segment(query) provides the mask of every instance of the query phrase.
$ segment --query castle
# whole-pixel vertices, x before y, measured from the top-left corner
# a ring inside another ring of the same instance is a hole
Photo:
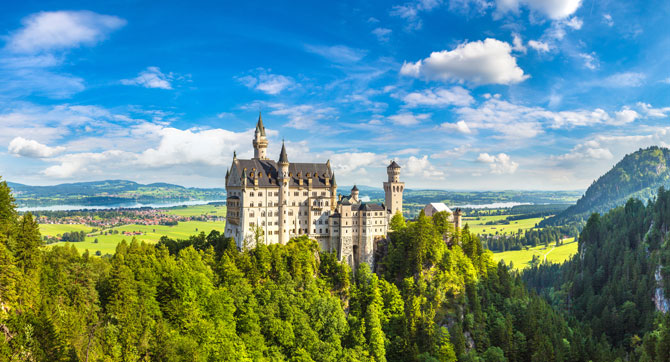
[[[339,258],[355,268],[362,262],[373,265],[377,242],[386,238],[391,217],[402,210],[404,183],[399,180],[400,166],[393,160],[387,168],[388,180],[383,183],[385,194],[385,204],[363,203],[359,198],[359,190],[355,185],[351,190],[350,195],[337,197],[337,184],[329,161],[325,163],[290,163],[284,144],[282,146],[278,161],[268,159],[267,154],[268,141],[260,114],[253,141],[254,155],[253,159],[240,159],[234,154],[232,164],[226,175],[227,207],[227,221],[224,236],[235,238],[238,248],[253,247],[258,240],[268,244],[278,243],[285,244],[293,237],[305,235],[317,241],[322,250],[336,251]]]

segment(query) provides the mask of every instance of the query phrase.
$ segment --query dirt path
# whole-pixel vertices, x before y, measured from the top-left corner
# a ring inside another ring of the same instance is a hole
[[[556,246],[552,247],[552,249],[545,254],[544,255],[544,262],[546,262],[547,255],[552,252],[555,248],[555,247]]]

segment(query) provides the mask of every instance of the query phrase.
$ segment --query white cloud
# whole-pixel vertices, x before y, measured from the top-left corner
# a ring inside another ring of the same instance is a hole
[[[420,13],[430,11],[442,4],[440,0],[414,0],[416,1],[409,2],[402,5],[394,5],[390,13],[393,16],[399,17],[407,21],[406,30],[417,30],[422,28],[423,23],[420,17]]]
[[[120,80],[121,84],[128,85],[134,85],[141,86],[147,88],[172,89],[171,81],[174,79],[174,75],[172,73],[166,74],[162,73],[159,68],[154,66],[150,66],[145,70],[141,72],[136,78],[130,79],[126,79]]]
[[[471,146],[468,144],[451,149],[448,149],[444,151],[434,154],[431,155],[431,158],[442,158],[455,159],[461,157],[471,149]]]
[[[414,156],[410,156],[404,164],[403,174],[411,177],[436,178],[440,178],[444,176],[444,172],[440,171],[433,165],[430,162],[427,155],[425,155],[420,158]]]
[[[497,155],[491,155],[487,153],[480,153],[477,159],[478,162],[490,164],[489,165],[491,173],[496,174],[511,174],[515,173],[519,165],[517,162],[512,161],[508,155],[504,153],[500,153]]]
[[[502,100],[497,96],[493,96],[476,108],[470,107],[464,107],[454,110],[471,130],[486,129],[499,133],[504,138],[510,139],[531,138],[543,132],[544,127],[557,129],[562,128],[569,128],[581,126],[593,126],[599,124],[606,124],[617,125],[635,120],[639,115],[633,115],[634,111],[624,107],[612,117],[605,110],[598,108],[591,110],[580,109],[576,110],[552,111],[539,107],[529,107],[515,104]]]
[[[11,35],[7,43],[7,48],[11,51],[19,53],[34,53],[45,51],[68,49],[82,45],[93,45],[104,39],[110,32],[125,25],[126,21],[115,16],[103,15],[88,11],[57,11],[53,12],[42,12],[30,15],[22,20],[23,27]]]
[[[647,117],[661,118],[670,116],[670,107],[657,108],[653,108],[649,103],[638,102],[637,105],[641,110],[642,113]]]
[[[549,44],[545,42],[539,41],[531,40],[528,42],[528,46],[539,52],[549,52],[550,48]]]
[[[401,113],[387,117],[392,123],[396,125],[407,126],[417,125],[422,121],[426,120],[430,118],[431,114],[426,113],[422,114],[416,114],[405,112]]]
[[[341,153],[329,153],[325,155],[330,161],[336,175],[343,175],[343,176],[355,174],[369,167],[383,165],[386,161],[385,155],[380,155],[370,152],[347,152]]]
[[[598,61],[593,53],[590,54],[586,53],[579,53],[578,55],[584,62],[584,66],[592,70],[593,70],[597,69],[599,65]]]
[[[645,74],[636,72],[624,72],[620,73],[617,73],[607,77],[603,80],[598,82],[601,86],[608,87],[638,87],[643,85],[646,78]]]
[[[519,34],[514,33],[513,36],[513,45],[512,50],[520,52],[525,54],[527,50],[525,46],[523,45],[523,41],[520,36]]]
[[[257,75],[249,75],[237,78],[242,84],[249,88],[258,90],[271,95],[275,95],[280,93],[284,90],[292,87],[295,83],[291,77],[269,73],[259,67]]]
[[[402,98],[405,103],[408,107],[426,106],[441,107],[454,105],[461,106],[466,106],[471,104],[474,100],[467,89],[457,86],[448,89],[444,88],[427,89],[421,92],[413,92],[406,95]]]
[[[615,114],[615,118],[614,123],[619,124],[623,124],[630,123],[634,121],[639,118],[640,118],[640,116],[636,111],[632,110],[627,107],[625,107],[620,111],[616,111]]]
[[[390,34],[392,33],[392,30],[387,28],[378,27],[373,30],[372,33],[376,36],[379,41],[384,42],[388,42],[390,38]]]
[[[50,147],[34,140],[26,139],[22,137],[16,137],[9,143],[8,150],[13,155],[34,158],[45,158],[53,156],[64,151],[65,147]]]
[[[603,14],[603,21],[607,26],[611,27],[615,24],[614,23],[612,16],[609,14]]]
[[[459,122],[454,123],[450,123],[446,122],[441,124],[440,128],[447,130],[455,130],[461,133],[466,134],[470,134],[473,132],[472,131],[468,126],[466,122],[462,120],[457,121]]]
[[[272,103],[267,105],[274,109],[269,113],[272,115],[286,116],[289,121],[285,126],[297,129],[309,130],[313,130],[318,120],[334,117],[336,112],[334,108],[325,106],[305,105],[301,105],[291,106],[280,103]]]
[[[446,81],[469,82],[476,84],[511,84],[518,83],[528,78],[517,64],[515,59],[511,54],[512,48],[508,43],[487,37],[484,41],[476,41],[460,44],[455,50],[434,52],[428,58],[412,63],[405,62],[402,67],[400,73],[407,76],[422,77],[429,79]]]
[[[581,0],[496,0],[497,11],[504,13],[509,11],[518,12],[520,5],[526,6],[533,11],[540,13],[554,20],[562,19],[574,14],[581,4]]]
[[[319,55],[334,63],[354,63],[360,61],[367,53],[365,50],[357,49],[341,45],[330,46],[314,45],[306,45],[305,48],[308,52]]]
[[[592,140],[576,145],[570,152],[559,156],[553,157],[553,159],[561,161],[570,161],[583,159],[598,160],[608,160],[614,157],[610,150],[602,146],[598,140]]]
[[[577,17],[573,17],[563,22],[565,25],[575,30],[579,30],[581,29],[583,25],[583,21],[579,18]]]

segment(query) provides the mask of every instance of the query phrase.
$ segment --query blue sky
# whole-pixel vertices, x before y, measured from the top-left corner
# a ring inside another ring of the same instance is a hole
[[[269,156],[277,156],[283,138],[291,161],[331,161],[340,183],[381,186],[388,161],[395,158],[403,167],[402,177],[410,188],[473,189],[583,189],[627,153],[651,145],[667,146],[670,141],[670,35],[666,24],[670,9],[668,1],[508,0],[427,0],[388,2],[188,2],[153,2],[31,1],[6,3],[0,16],[0,174],[5,180],[35,184],[111,179],[175,183],[189,186],[220,187],[234,150],[242,157],[252,156],[251,135],[260,109],[270,137]]]

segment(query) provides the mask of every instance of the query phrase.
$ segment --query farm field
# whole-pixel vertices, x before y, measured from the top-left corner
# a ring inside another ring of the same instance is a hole
[[[181,207],[175,207],[163,209],[168,214],[180,216],[189,216],[212,215],[222,217],[226,217],[226,206],[204,205],[193,205],[195,206]]]
[[[518,231],[520,229],[524,230],[533,228],[538,223],[544,219],[541,217],[516,220],[510,221],[510,224],[484,225],[488,222],[502,220],[512,215],[496,215],[492,216],[480,216],[479,219],[472,217],[463,217],[463,224],[469,225],[471,231],[475,234],[490,234],[495,235],[496,233],[509,233]]]
[[[513,263],[514,269],[521,270],[529,266],[529,264],[535,254],[543,260],[554,263],[562,263],[578,252],[578,242],[573,238],[565,239],[563,245],[556,247],[553,245],[549,245],[546,249],[543,245],[531,248],[529,250],[507,251],[503,252],[493,253],[493,257],[496,262],[503,260],[507,264]]]
[[[113,254],[118,243],[124,239],[129,242],[134,238],[140,241],[151,243],[157,242],[162,236],[166,236],[176,239],[185,239],[192,235],[202,232],[208,233],[212,230],[224,231],[225,222],[187,221],[189,222],[180,222],[177,226],[154,225],[139,225],[135,224],[127,225],[105,230],[108,234],[107,235],[101,235],[97,232],[88,236],[84,242],[71,243],[81,252],[87,250],[91,253],[96,253],[98,250],[103,255],[108,253]],[[91,231],[91,227],[84,225],[57,225],[63,227],[59,229],[60,233],[70,231]],[[40,225],[42,235],[47,235],[54,236],[57,234],[50,234],[45,231],[42,231],[42,227],[47,225]],[[135,232],[142,233],[139,235],[124,235],[123,232],[131,233]],[[111,230],[118,230],[119,234],[109,234]],[[50,245],[60,245],[65,244],[65,242],[59,242]],[[96,238],[99,243],[94,243]]]

